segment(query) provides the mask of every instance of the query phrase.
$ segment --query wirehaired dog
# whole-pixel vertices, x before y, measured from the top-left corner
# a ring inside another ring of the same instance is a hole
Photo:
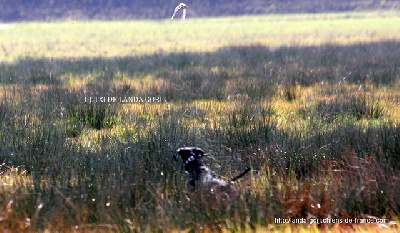
[[[185,171],[189,176],[189,186],[193,188],[207,188],[213,192],[214,190],[218,189],[226,191],[232,190],[230,184],[239,179],[245,175],[251,170],[248,167],[245,171],[231,179],[229,182],[216,178],[215,174],[201,161],[202,157],[206,155],[202,149],[197,147],[183,147],[178,149],[177,149],[173,155],[173,157],[177,162],[179,156],[184,164]]]

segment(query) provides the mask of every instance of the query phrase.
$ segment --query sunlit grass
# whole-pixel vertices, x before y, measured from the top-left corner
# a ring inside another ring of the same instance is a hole
[[[386,40],[400,40],[400,18],[396,12],[377,12],[301,15],[270,15],[250,16],[231,18],[207,18],[189,19],[183,24],[170,20],[148,21],[121,21],[107,22],[91,21],[85,22],[75,21],[47,23],[17,23],[16,27],[0,30],[0,46],[3,50],[0,54],[0,61],[14,61],[21,57],[37,57],[60,58],[134,56],[157,53],[186,52],[212,52],[227,46],[256,44],[273,48],[284,46],[296,46],[334,44],[352,44],[361,42],[365,43]]]

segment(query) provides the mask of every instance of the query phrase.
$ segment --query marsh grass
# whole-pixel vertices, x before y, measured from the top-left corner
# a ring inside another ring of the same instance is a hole
[[[83,104],[79,104],[72,106],[68,106],[66,109],[66,113],[68,117],[67,133],[74,137],[78,135],[83,127],[88,126],[95,129],[100,130],[104,128],[111,128],[115,126],[117,122],[117,116],[115,108],[114,109],[112,104],[111,106],[104,104],[89,104],[85,103]]]
[[[52,58],[20,58],[11,63],[5,62],[0,65],[1,98],[0,103],[0,152],[1,170],[0,202],[1,228],[12,231],[141,232],[172,232],[181,230],[191,232],[296,231],[340,230],[348,225],[321,224],[317,225],[280,225],[274,223],[275,218],[368,218],[372,216],[398,221],[400,210],[399,158],[400,153],[399,106],[399,43],[394,40],[377,43],[363,43],[343,46],[333,45],[268,48],[261,45],[227,47],[213,52],[193,52],[120,57]],[[234,198],[221,193],[201,192],[190,192],[186,186],[186,178],[180,164],[172,160],[171,153],[179,147],[192,145],[204,148],[209,154],[203,160],[219,176],[228,179],[248,167],[253,168],[253,173],[235,184],[237,192]],[[85,97],[161,96],[162,102],[122,103],[87,103]],[[385,228],[389,232],[395,232],[398,228],[385,224],[362,225],[360,230]]]
[[[123,81],[106,79],[99,83],[38,85],[28,79],[26,86],[3,85],[5,92],[1,104],[1,122],[2,160],[9,166],[23,166],[24,174],[15,174],[13,179],[32,179],[29,184],[17,184],[18,191],[10,192],[3,188],[2,195],[6,213],[12,212],[3,222],[6,229],[37,230],[46,228],[97,231],[172,231],[176,229],[191,231],[241,231],[266,227],[277,217],[353,218],[368,215],[391,219],[398,215],[399,192],[398,173],[399,161],[398,96],[389,90],[380,93],[378,85],[367,90],[377,90],[379,98],[369,94],[352,84],[335,84],[336,79],[323,81],[329,83],[320,88],[322,77],[316,76],[318,81],[310,86],[288,86],[300,94],[296,98],[288,99],[278,91],[288,87],[284,82],[267,87],[265,79],[277,81],[286,73],[291,72],[297,73],[296,68],[288,66],[284,71],[265,74],[265,68],[246,70],[249,64],[239,56],[242,65],[239,73],[226,67],[221,71],[210,68],[178,68],[179,77],[134,78]],[[231,177],[249,165],[258,172],[245,181],[237,183],[238,197],[231,199],[223,194],[192,193],[187,190],[185,176],[171,158],[171,151],[183,145],[195,145],[208,149],[212,155],[204,160],[218,174],[224,177]],[[123,94],[149,94],[154,91],[165,94],[161,85],[166,83],[172,94],[161,103],[84,103],[86,96],[117,96]],[[202,85],[207,76],[218,78],[223,77],[219,82],[221,93],[214,93],[215,85]],[[6,207],[16,197],[19,204],[9,212]],[[233,85],[237,76],[242,77],[240,86]],[[391,46],[395,52],[396,42],[379,46]],[[265,85],[251,85],[254,80]],[[193,87],[204,88],[199,93]],[[319,227],[334,228],[328,224]],[[190,93],[182,92],[183,87]]]
[[[358,120],[365,119],[365,118],[374,119],[382,118],[388,110],[386,108],[383,103],[383,101],[378,98],[372,96],[368,96],[364,94],[365,95],[359,96],[353,96],[355,95],[346,96],[333,100],[325,100],[318,103],[316,107],[316,114],[322,116],[320,117],[328,121],[333,121],[342,118],[348,117],[352,117]]]

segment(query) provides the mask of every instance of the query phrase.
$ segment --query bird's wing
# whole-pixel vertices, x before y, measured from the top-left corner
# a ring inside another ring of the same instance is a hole
[[[181,18],[183,22],[185,20],[186,12],[186,8],[183,8],[182,17],[183,18]]]
[[[172,19],[173,19],[177,11],[178,12],[181,8],[181,4],[179,4],[176,8],[175,6],[175,10],[174,13],[171,18]]]
[[[178,7],[180,6],[176,7],[172,16],[171,19],[173,19],[177,11],[181,8]]]

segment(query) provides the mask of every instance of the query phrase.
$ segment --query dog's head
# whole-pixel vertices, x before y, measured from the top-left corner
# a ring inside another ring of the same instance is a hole
[[[184,148],[180,148],[174,153],[173,158],[177,161],[179,161],[178,157],[180,157],[185,165],[185,171],[189,174],[195,174],[200,173],[203,171],[200,169],[206,168],[202,162],[201,163],[201,158],[205,155],[204,151],[200,148],[194,147],[182,147]]]
[[[179,160],[178,157],[180,157],[181,158],[183,163],[185,163],[185,164],[191,160],[199,160],[205,155],[204,151],[200,148],[196,147],[184,147],[177,149],[173,155],[174,160],[178,161]]]

